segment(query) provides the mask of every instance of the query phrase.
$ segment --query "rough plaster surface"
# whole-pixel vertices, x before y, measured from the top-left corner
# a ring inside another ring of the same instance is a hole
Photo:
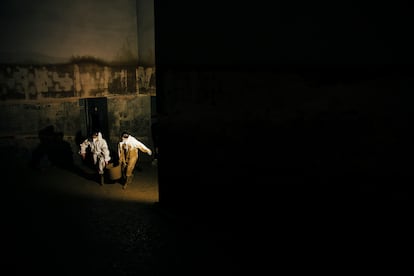
[[[17,151],[19,155],[23,155],[29,158],[32,151],[39,143],[39,131],[49,126],[53,126],[55,133],[63,133],[63,139],[70,144],[75,158],[78,151],[78,146],[76,140],[77,133],[80,131],[80,110],[78,97],[69,99],[58,99],[45,101],[31,102],[27,101],[19,102],[4,102],[1,104],[0,115],[2,119],[0,123],[0,128],[1,146],[8,147],[11,143]],[[108,98],[108,123],[110,136],[107,140],[112,150],[116,150],[116,148],[120,133],[124,130],[128,130],[148,146],[152,146],[150,129],[151,117],[151,101],[149,95],[135,95],[131,96],[113,96]],[[144,153],[141,158],[150,160]]]
[[[91,97],[118,94],[155,94],[155,68],[139,66],[119,66],[101,65],[94,63],[84,63],[80,64],[31,65],[14,65],[0,64],[0,98],[5,101],[18,99],[35,100],[40,100],[44,98]]]

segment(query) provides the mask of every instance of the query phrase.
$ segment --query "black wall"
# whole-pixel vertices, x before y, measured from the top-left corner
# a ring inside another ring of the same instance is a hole
[[[155,1],[155,38],[157,70],[157,106],[160,117],[160,147],[159,168],[160,202],[168,206],[180,208],[185,212],[215,216],[219,214],[238,213],[242,210],[287,210],[278,214],[312,209],[327,212],[360,206],[372,200],[391,200],[393,192],[406,191],[403,179],[408,173],[410,160],[397,154],[402,150],[412,151],[409,125],[412,117],[409,105],[412,100],[408,86],[402,87],[401,83],[409,84],[411,76],[409,69],[413,56],[409,49],[410,43],[403,34],[410,26],[405,7],[399,3],[388,6],[370,6],[351,1],[343,4],[299,3],[276,1],[245,4],[238,2],[210,1],[205,3],[181,1],[175,2]],[[295,83],[283,83],[284,76],[297,76],[297,88],[292,89]],[[361,153],[370,155],[368,165],[358,166]],[[348,107],[337,108],[344,98]],[[304,113],[302,107],[307,104],[309,113]]]

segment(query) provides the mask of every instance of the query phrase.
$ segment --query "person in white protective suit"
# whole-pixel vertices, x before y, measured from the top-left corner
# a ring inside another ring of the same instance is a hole
[[[134,169],[136,164],[138,160],[138,154],[139,150],[148,154],[148,155],[152,155],[152,151],[145,145],[127,132],[123,132],[121,135],[121,140],[118,145],[118,150],[119,162],[121,166],[122,174],[124,181],[123,189],[125,189],[132,181],[134,174]]]
[[[104,185],[104,169],[105,167],[111,159],[108,145],[106,141],[102,136],[101,132],[95,132],[91,134],[91,138],[86,139],[85,141],[80,144],[80,154],[83,160],[85,160],[88,147],[89,146],[92,157],[93,163],[97,169],[99,174],[100,180],[100,185]]]

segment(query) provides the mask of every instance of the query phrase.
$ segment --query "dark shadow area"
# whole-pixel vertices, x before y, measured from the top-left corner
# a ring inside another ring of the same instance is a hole
[[[111,199],[103,197],[106,193],[102,192],[75,194],[65,189],[61,190],[56,187],[72,187],[71,182],[76,181],[79,188],[85,187],[78,182],[86,181],[66,170],[51,168],[47,173],[31,168],[23,168],[10,164],[3,176],[4,191],[8,196],[2,200],[1,214],[4,222],[8,227],[2,229],[2,249],[5,254],[1,261],[2,267],[14,275],[39,273],[46,275],[213,275],[218,269],[229,273],[242,271],[229,250],[227,243],[222,243],[218,236],[222,234],[222,227],[217,225],[209,225],[201,221],[192,221],[171,212],[154,203],[142,203],[126,199]],[[211,266],[200,269],[206,260],[214,260]]]
[[[392,8],[378,5],[373,9],[389,14],[396,20],[388,25],[374,14],[363,13],[368,7],[351,3],[346,8],[332,3],[333,12],[323,12],[323,4],[295,4],[278,2],[277,12],[263,2],[241,7],[235,16],[231,4],[210,5],[204,11],[188,14],[184,12],[190,9],[186,1],[169,4],[155,0],[157,81],[157,109],[159,116],[159,166],[161,203],[189,212],[185,205],[193,206],[191,213],[213,216],[233,211],[233,206],[244,208],[246,200],[259,211],[267,210],[270,216],[276,206],[297,206],[292,215],[303,210],[326,206],[322,210],[333,213],[337,210],[351,208],[355,210],[372,202],[393,201],[391,194],[409,190],[405,178],[411,179],[413,134],[410,126],[413,118],[410,106],[412,102],[412,68],[413,55],[403,37],[398,37],[391,30],[402,32],[412,24],[399,24],[406,12],[397,2]],[[210,14],[214,14],[215,21],[209,20]],[[174,30],[182,30],[178,35]]]
[[[32,153],[32,157],[30,161],[30,165],[32,168],[41,169],[39,170],[45,169],[50,166],[55,166],[66,169],[70,170],[74,169],[73,154],[70,144],[64,140],[64,134],[61,132],[55,132],[54,126],[51,125],[39,130],[38,135],[40,142],[38,146],[34,149]]]
[[[357,248],[363,247],[370,260],[383,257],[376,255],[375,230],[381,222],[388,221],[387,211],[399,218],[388,225],[404,223],[405,205],[409,203],[413,146],[411,102],[413,53],[403,37],[395,34],[393,30],[403,33],[411,28],[412,24],[400,24],[407,12],[399,4],[369,7],[350,2],[348,6],[334,4],[259,1],[251,5],[237,6],[228,3],[212,1],[201,11],[186,1],[171,2],[155,1],[157,82],[157,106],[159,117],[159,170],[160,204],[177,213],[186,215],[194,223],[201,221],[210,226],[221,226],[216,237],[226,244],[238,264],[251,268],[277,272],[282,269],[306,271],[319,268],[327,270],[354,266],[346,261],[348,249],[359,261],[363,254]],[[379,18],[378,10],[394,18],[393,22]],[[398,66],[407,64],[408,69]]]
[[[14,176],[15,172],[21,169],[11,168],[3,180],[5,185],[18,182],[19,185],[8,185],[8,199],[2,200],[2,207],[10,206],[14,211],[1,214],[8,227],[2,229],[2,248],[4,255],[1,262],[3,267],[12,275],[40,273],[46,275],[165,275],[173,271],[178,272],[187,266],[183,256],[187,254],[176,239],[180,235],[178,226],[163,217],[153,204],[146,204],[130,201],[114,200],[59,192],[52,188],[65,182],[70,173],[62,170],[62,179],[57,179],[45,186],[39,181],[46,181],[38,170],[26,169],[24,175]],[[182,260],[177,261],[181,254]]]
[[[153,145],[154,150],[153,151],[153,160],[157,160],[158,158],[159,137],[159,127],[158,116],[159,115],[155,114],[151,116],[151,137]]]
[[[64,169],[81,176],[88,180],[94,181],[98,184],[100,180],[99,176],[96,171],[97,169],[93,162],[93,158],[89,147],[84,161],[79,154],[74,154],[69,143],[63,139],[64,135],[62,132],[56,132],[53,125],[51,125],[39,130],[39,137],[40,143],[33,151],[29,162],[29,166],[34,169],[47,172],[47,170],[54,166],[60,168]],[[76,133],[75,142],[79,151],[80,149],[79,145],[87,138],[82,136],[80,131]],[[75,162],[74,158],[79,158],[79,162]],[[104,177],[108,180],[107,173]]]

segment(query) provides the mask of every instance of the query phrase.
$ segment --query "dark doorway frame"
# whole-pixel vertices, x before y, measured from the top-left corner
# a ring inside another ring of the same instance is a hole
[[[97,97],[95,98],[83,98],[79,99],[81,123],[81,130],[82,136],[87,137],[95,130],[99,130],[102,134],[105,139],[109,139],[108,116],[108,106],[106,97]]]

